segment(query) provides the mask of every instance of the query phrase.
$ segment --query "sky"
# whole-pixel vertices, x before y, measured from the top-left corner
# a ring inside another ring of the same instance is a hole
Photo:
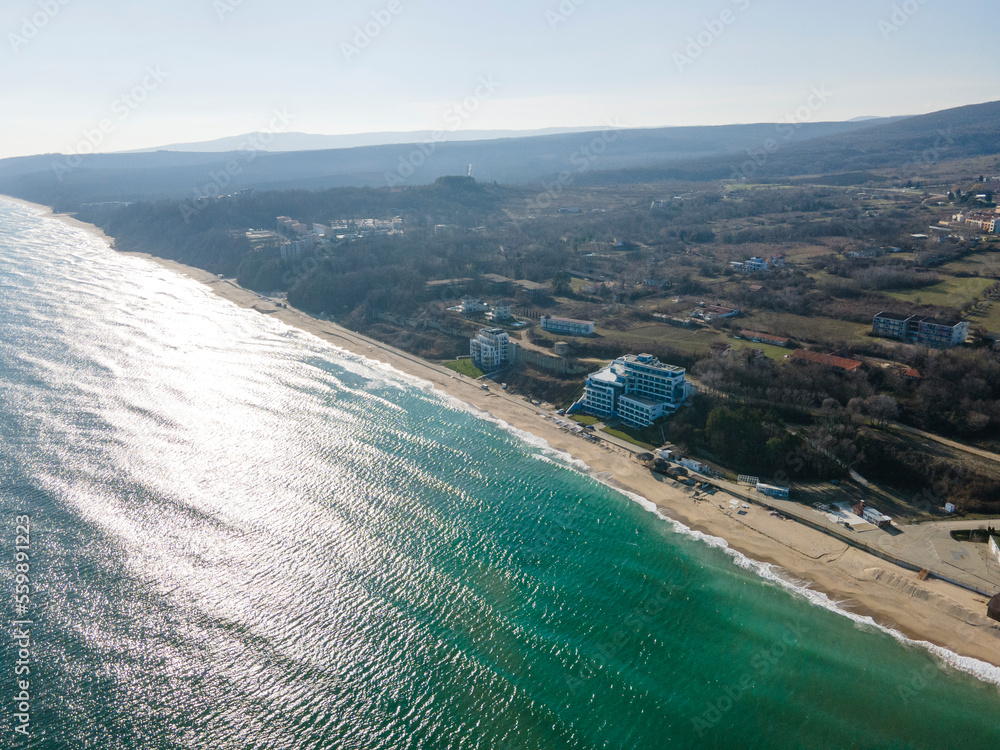
[[[138,149],[263,131],[338,134],[390,131],[524,129],[579,126],[653,127],[761,122],[843,120],[859,117],[916,114],[1000,99],[1000,59],[996,54],[996,0],[823,0],[502,0],[345,0],[6,0],[0,10],[0,156]]]

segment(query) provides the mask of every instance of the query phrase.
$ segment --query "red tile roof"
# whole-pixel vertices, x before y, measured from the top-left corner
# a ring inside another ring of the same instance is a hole
[[[807,361],[843,370],[849,372],[854,372],[864,364],[859,361],[811,351],[802,349],[796,349],[792,354],[793,359]]]

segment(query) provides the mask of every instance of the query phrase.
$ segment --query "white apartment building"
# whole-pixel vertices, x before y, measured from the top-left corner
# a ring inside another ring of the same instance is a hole
[[[694,391],[692,384],[686,380],[686,371],[682,368],[662,363],[650,354],[621,356],[605,368],[587,377],[582,405],[587,412],[600,417],[617,417],[630,426],[641,428],[649,425],[661,417],[673,413]]]
[[[491,329],[481,329],[474,338],[470,340],[470,353],[473,363],[482,370],[491,371],[505,367],[511,363],[513,351],[516,344],[510,342],[508,333],[504,329],[493,328]]]
[[[548,315],[540,317],[540,326],[543,330],[559,334],[587,336],[594,334],[594,322],[555,317]]]

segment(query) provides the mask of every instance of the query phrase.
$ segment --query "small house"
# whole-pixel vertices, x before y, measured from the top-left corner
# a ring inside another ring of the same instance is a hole
[[[883,514],[875,509],[867,506],[863,511],[863,516],[864,520],[880,528],[886,528],[890,526],[892,521],[891,517]]]

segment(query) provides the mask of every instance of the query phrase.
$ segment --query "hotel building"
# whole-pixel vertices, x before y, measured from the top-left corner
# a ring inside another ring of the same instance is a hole
[[[470,340],[470,353],[473,363],[483,371],[493,371],[507,366],[511,363],[513,350],[516,345],[510,342],[508,333],[504,329],[495,328],[491,329],[482,329],[478,332],[476,337]]]
[[[586,380],[584,394],[581,404],[584,410],[598,417],[617,417],[630,426],[639,428],[646,427],[662,416],[673,413],[694,392],[694,387],[686,378],[686,371],[682,368],[661,363],[653,355],[641,354],[621,357],[602,370],[591,374]]]
[[[948,348],[964,344],[968,336],[970,323],[966,321],[951,322],[943,321],[928,317],[912,316],[886,311],[875,316],[873,320],[872,333],[877,336],[895,339],[914,344],[935,348]]]

